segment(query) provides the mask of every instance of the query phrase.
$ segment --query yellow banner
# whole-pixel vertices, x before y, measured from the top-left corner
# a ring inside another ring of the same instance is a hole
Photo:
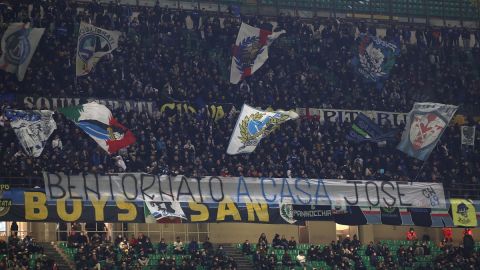
[[[455,226],[472,227],[476,227],[477,225],[476,211],[472,201],[465,199],[458,199],[452,198],[451,200],[450,198],[452,213],[453,221]]]

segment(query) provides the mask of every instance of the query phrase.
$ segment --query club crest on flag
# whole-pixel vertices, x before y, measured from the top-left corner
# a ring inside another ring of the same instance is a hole
[[[78,54],[81,60],[85,62],[89,61],[93,57],[95,53],[100,52],[107,53],[113,49],[112,42],[104,36],[93,33],[87,33],[79,38],[78,44],[79,50]]]
[[[264,50],[264,44],[262,45],[258,36],[247,36],[241,41],[239,45],[236,49],[234,53],[234,58],[237,70],[242,74],[242,77],[245,76],[244,72],[254,65],[255,60]],[[250,74],[245,74],[248,75]]]
[[[86,75],[92,71],[101,58],[109,54],[118,47],[119,38],[121,34],[117,31],[111,31],[104,29],[82,22],[79,29],[79,35],[77,44],[76,65],[76,76],[82,76]]]
[[[6,42],[5,59],[9,64],[16,65],[20,65],[24,63],[28,58],[30,54],[31,50],[31,46],[28,37],[29,33],[29,29],[20,29],[15,32],[6,38]]]
[[[256,112],[245,117],[240,124],[240,141],[245,145],[241,148],[258,144],[259,140],[264,137],[268,135],[280,126],[279,124],[284,122],[289,119],[289,116],[281,113],[276,113],[272,116],[270,116],[265,113]]]
[[[249,153],[253,152],[262,139],[278,128],[279,128],[281,124],[289,120],[298,118],[299,117],[297,113],[290,111],[282,111],[282,110],[270,112],[259,110],[244,104],[241,111],[233,132],[231,136],[227,151],[228,154],[233,155],[243,153]]]
[[[236,84],[247,77],[255,73],[268,59],[268,49],[275,39],[276,39],[286,31],[283,30],[279,32],[274,32],[254,27],[244,23],[242,23],[239,30],[233,51],[230,72],[230,82]]]
[[[363,75],[368,80],[375,82],[383,78],[387,77],[390,71],[394,67],[396,57],[399,53],[399,49],[395,44],[384,41],[378,38],[367,35],[362,35],[358,49],[358,55],[353,59],[353,63],[359,73]]]
[[[410,131],[410,142],[412,143],[412,147],[416,150],[419,150],[423,148],[428,146],[437,141],[437,139],[442,133],[447,124],[445,120],[444,120],[435,113],[428,113],[426,114],[417,114],[413,115],[412,123]]]
[[[459,106],[425,102],[423,103],[415,103],[412,108],[407,117],[407,122],[400,142],[397,147],[397,149],[415,158],[422,160],[426,160],[440,139],[448,124]]]

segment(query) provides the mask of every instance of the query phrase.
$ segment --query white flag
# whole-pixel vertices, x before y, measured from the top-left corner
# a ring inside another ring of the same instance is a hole
[[[0,59],[0,68],[8,72],[16,74],[19,81],[22,81],[23,79],[32,57],[44,32],[45,28],[29,28],[29,24],[19,23],[11,23],[2,38],[1,47],[3,53]]]
[[[47,110],[34,110],[30,111],[16,110],[7,110],[5,113],[21,144],[26,153],[30,156],[36,157],[40,156],[50,136],[57,127],[53,117],[54,112]]]
[[[76,76],[80,76],[87,75],[92,70],[102,57],[110,53],[118,47],[118,41],[121,33],[117,31],[111,31],[96,27],[92,25],[81,22],[79,30],[79,34],[77,46],[76,65]]]
[[[150,211],[150,215],[147,213],[145,214],[146,218],[150,216],[154,218],[156,221],[160,220],[164,218],[177,218],[184,219],[186,220],[187,218],[179,202],[178,201],[164,202],[157,202],[151,201],[149,202],[145,202],[146,208],[147,206],[149,213]]]
[[[400,143],[398,144],[397,149],[407,154],[408,155],[423,161],[427,159],[432,151],[435,147],[456,111],[459,106],[425,102],[426,103],[415,103],[412,109],[407,116],[407,120]]]
[[[280,127],[281,124],[289,120],[298,118],[298,114],[294,112],[279,111],[269,112],[258,110],[245,104],[244,104],[230,140],[229,145],[226,153],[232,155],[243,153],[249,153],[253,152],[261,140],[262,139],[267,136],[273,131]]]
[[[258,28],[253,27],[243,22],[238,33],[233,53],[231,68],[230,81],[232,84],[236,84],[246,77],[251,75],[263,65],[268,58],[268,48],[274,40],[278,38],[281,34],[286,33],[284,30],[277,32],[272,32]]]
[[[467,145],[474,146],[475,140],[476,127],[474,126],[461,126],[461,144],[463,145]]]

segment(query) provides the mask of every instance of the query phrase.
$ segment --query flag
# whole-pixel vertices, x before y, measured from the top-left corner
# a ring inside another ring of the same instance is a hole
[[[5,116],[10,122],[11,127],[12,127],[24,150],[29,156],[38,157],[40,156],[50,136],[57,127],[53,117],[54,112],[47,110],[35,110],[31,111],[17,110],[5,110]]]
[[[231,137],[227,151],[228,154],[233,155],[243,153],[249,153],[253,152],[261,140],[275,130],[280,127],[281,124],[289,120],[298,118],[298,114],[294,112],[279,111],[269,112],[258,110],[245,104],[243,106]]]
[[[99,146],[109,153],[115,153],[120,149],[132,144],[135,143],[136,139],[132,132],[118,122],[113,116],[110,110],[106,106],[93,102],[77,106],[65,107],[58,110],[65,115],[68,119],[72,121],[100,145]]]
[[[251,75],[263,65],[268,58],[268,49],[274,40],[278,38],[281,34],[286,33],[284,30],[272,33],[272,32],[258,28],[253,27],[243,22],[238,33],[233,53],[231,68],[230,81],[232,84],[236,84],[245,78]]]
[[[11,23],[2,38],[1,45],[1,49],[3,53],[0,59],[0,68],[8,72],[16,74],[19,81],[23,81],[23,79],[32,57],[44,32],[45,28],[29,28],[29,24],[19,23]]]
[[[183,219],[188,220],[179,202],[175,201],[171,202],[157,202],[149,201],[145,203],[144,211],[145,213],[145,217],[148,222],[146,223],[154,223],[161,222],[162,219],[169,219],[169,221],[180,221],[177,219]]]
[[[397,149],[407,154],[408,155],[421,160],[426,160],[436,145],[448,124],[455,113],[458,107],[453,105],[448,105],[436,103],[415,103],[412,110],[409,113],[407,117],[407,122],[400,142]]]
[[[450,198],[451,207],[451,211],[453,219],[454,226],[471,227],[477,227],[477,220],[475,206],[471,200],[464,199]]]
[[[395,63],[396,58],[399,54],[399,49],[395,44],[384,41],[374,36],[364,34],[359,35],[359,45],[356,53],[352,61],[352,63],[356,71],[362,75],[366,81],[377,82],[388,77],[391,70]]]
[[[474,146],[475,141],[475,137],[476,127],[474,126],[461,126],[461,144],[463,145],[467,145]]]
[[[77,46],[76,65],[76,76],[84,76],[91,72],[91,71],[104,55],[109,54],[118,47],[118,41],[121,33],[117,31],[110,31],[82,22],[81,21]]]
[[[380,142],[388,140],[395,139],[396,131],[387,132],[387,133],[383,132],[381,128],[368,117],[362,113],[359,114],[353,123],[350,132],[346,135],[346,139],[354,142],[358,143],[366,141],[371,142]]]

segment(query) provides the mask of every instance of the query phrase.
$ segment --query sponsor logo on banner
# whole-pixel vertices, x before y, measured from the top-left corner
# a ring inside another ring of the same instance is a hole
[[[298,221],[294,219],[293,214],[293,206],[290,204],[281,204],[279,208],[280,214],[283,219],[287,222],[291,224],[294,224]]]
[[[12,205],[12,203],[11,199],[9,199],[3,198],[4,191],[8,191],[10,188],[11,187],[7,184],[0,184],[0,218],[8,214]]]
[[[121,199],[129,201],[141,200],[145,201],[217,203],[229,198],[235,203],[245,203],[256,202],[277,205],[284,203],[300,205],[339,205],[341,209],[351,206],[380,207],[446,208],[443,186],[439,183],[372,181],[361,180],[321,179],[265,178],[223,177],[210,176],[199,178],[188,178],[184,176],[171,177],[164,175],[154,175],[142,173],[131,173],[96,175],[72,175],[44,173],[45,188],[49,199],[56,200],[63,199],[67,200],[97,198],[105,197],[111,200]]]

